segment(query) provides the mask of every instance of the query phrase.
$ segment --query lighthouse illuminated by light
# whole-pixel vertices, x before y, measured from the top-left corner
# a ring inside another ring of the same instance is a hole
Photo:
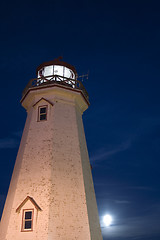
[[[31,80],[25,88],[21,101],[22,106],[27,110],[27,118],[20,145],[12,177],[1,221],[0,226],[0,240],[102,240],[96,201],[91,172],[82,119],[82,115],[89,105],[88,94],[81,82],[77,80],[77,72],[73,66],[58,59],[41,64],[37,69],[37,78]]]

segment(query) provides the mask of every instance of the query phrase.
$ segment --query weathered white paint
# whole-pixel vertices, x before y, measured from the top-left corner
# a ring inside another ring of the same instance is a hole
[[[34,88],[26,95],[22,102],[27,111],[27,118],[12,178],[1,221],[0,230],[0,240],[95,240],[102,240],[99,222],[97,207],[94,190],[88,154],[82,120],[82,114],[88,107],[87,103],[81,92],[66,87],[55,85],[49,86],[45,88],[40,87]],[[34,208],[34,214],[33,231],[29,232],[21,232],[22,216],[23,209],[30,209]],[[47,121],[37,122],[38,106],[48,105]],[[29,199],[21,208],[19,212],[15,212],[17,208],[27,196],[31,196],[43,211],[38,210]]]

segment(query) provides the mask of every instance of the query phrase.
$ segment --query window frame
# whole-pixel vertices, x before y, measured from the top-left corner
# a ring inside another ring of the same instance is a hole
[[[33,231],[33,225],[34,213],[34,209],[23,209],[22,218],[22,224],[21,231],[24,232],[29,232]],[[25,223],[26,221],[25,216],[25,212],[32,212],[32,218],[27,220],[27,221],[31,221],[31,228],[29,229],[25,229]]]
[[[38,109],[38,119],[37,120],[38,122],[47,121],[48,107],[48,105],[41,105],[43,106],[39,106]],[[42,108],[46,108],[46,114],[45,112],[46,116],[46,119],[40,120],[40,116],[45,114],[40,114],[40,109]]]

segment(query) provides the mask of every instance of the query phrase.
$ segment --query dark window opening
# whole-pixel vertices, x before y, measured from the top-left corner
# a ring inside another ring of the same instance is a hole
[[[39,112],[38,121],[48,120],[47,119],[47,106],[42,106],[44,107],[39,107]]]
[[[22,225],[22,231],[32,231],[33,229],[33,210],[23,210],[23,217],[22,222],[23,220]]]
[[[40,110],[40,114],[45,114],[46,112],[46,107],[41,107]]]
[[[31,229],[32,225],[32,221],[25,221],[25,224],[24,229]]]
[[[32,211],[26,211],[25,214],[25,219],[32,219]]]

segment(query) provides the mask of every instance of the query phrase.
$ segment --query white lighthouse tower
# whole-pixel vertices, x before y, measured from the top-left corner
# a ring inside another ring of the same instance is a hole
[[[91,172],[82,119],[82,114],[89,106],[88,95],[81,82],[77,81],[77,74],[75,68],[59,59],[41,64],[37,69],[37,78],[30,81],[24,90],[21,102],[27,113],[27,118],[15,165],[7,197],[0,225],[0,240],[102,240],[98,214]]]

